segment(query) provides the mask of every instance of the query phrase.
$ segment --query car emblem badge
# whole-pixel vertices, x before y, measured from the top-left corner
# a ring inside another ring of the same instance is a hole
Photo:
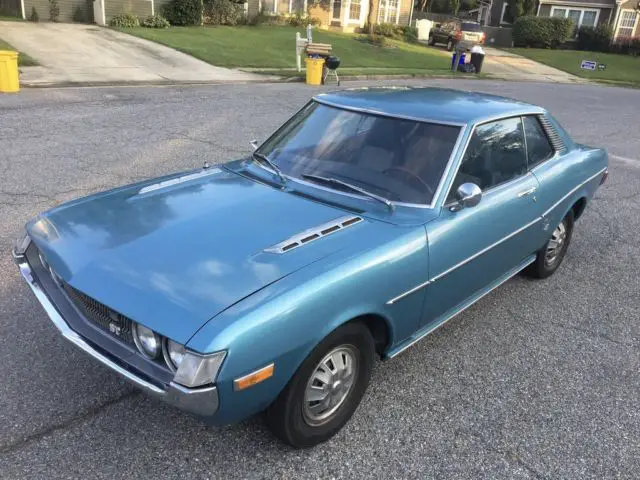
[[[110,323],[109,326],[109,328],[110,332],[118,336],[121,334],[121,327],[118,325],[114,323]]]

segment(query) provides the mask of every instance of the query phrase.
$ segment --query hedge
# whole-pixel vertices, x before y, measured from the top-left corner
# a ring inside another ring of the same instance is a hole
[[[613,33],[612,27],[606,24],[602,24],[596,27],[581,27],[578,32],[577,43],[576,45],[579,50],[596,51],[607,52],[610,50]]]
[[[574,24],[570,19],[565,18],[524,16],[517,19],[513,26],[512,33],[514,46],[519,47],[550,48],[556,48],[565,42],[571,36],[574,31]]]
[[[169,21],[171,25],[179,25],[183,26],[198,25],[202,25],[203,21],[203,0],[172,0],[162,8],[162,15]]]

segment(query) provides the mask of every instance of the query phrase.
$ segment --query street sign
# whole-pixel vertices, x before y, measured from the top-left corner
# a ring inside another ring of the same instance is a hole
[[[583,60],[581,63],[581,69],[595,71],[596,69],[597,63],[594,61]]]

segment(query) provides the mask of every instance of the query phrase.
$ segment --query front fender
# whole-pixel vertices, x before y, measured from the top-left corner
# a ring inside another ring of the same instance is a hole
[[[421,283],[428,274],[428,250],[424,227],[400,228],[386,225],[383,235],[362,240],[365,246],[351,247],[315,263],[254,294],[210,320],[188,343],[189,348],[203,353],[224,350],[228,352],[217,381],[221,407],[214,420],[217,424],[234,422],[265,409],[276,398],[314,347],[339,326],[359,316],[373,314],[380,316],[387,322],[391,346],[407,338],[417,328],[422,308],[424,291],[419,291],[394,304],[386,304],[389,300]],[[274,362],[274,377],[240,392],[233,391],[233,380]]]

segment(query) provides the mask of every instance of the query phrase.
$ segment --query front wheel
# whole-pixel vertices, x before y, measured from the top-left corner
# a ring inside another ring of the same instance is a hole
[[[274,434],[287,443],[296,448],[310,447],[327,440],[337,433],[349,420],[358,406],[367,388],[371,375],[375,351],[373,339],[366,326],[358,322],[347,324],[335,330],[317,346],[303,363],[289,383],[266,412],[267,422]]]
[[[537,278],[546,278],[553,274],[558,268],[562,262],[566,254],[571,240],[574,223],[574,215],[571,210],[554,230],[551,237],[542,249],[537,254],[536,259],[525,271],[528,275]]]
[[[452,51],[454,49],[455,45],[454,41],[452,39],[448,39],[447,43],[447,47],[446,47],[448,51]]]

